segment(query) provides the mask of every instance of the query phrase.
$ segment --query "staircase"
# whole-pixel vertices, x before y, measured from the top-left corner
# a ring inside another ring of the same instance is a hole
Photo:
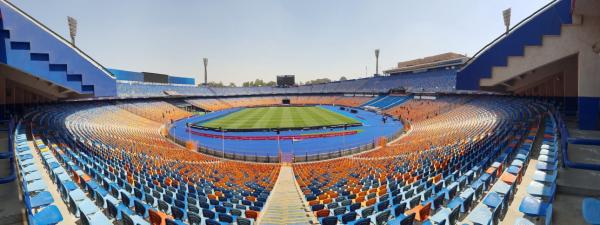
[[[292,167],[288,164],[281,165],[281,167],[278,179],[270,195],[268,202],[266,203],[264,212],[257,223],[263,225],[294,224],[311,224],[310,221],[316,221],[310,212],[307,213],[304,203],[295,179]]]
[[[80,50],[46,27],[7,1],[0,0],[0,34],[4,40],[0,44],[0,61],[12,67],[45,81],[64,88],[65,92],[69,92],[96,97],[116,95],[116,81],[111,73]]]
[[[558,66],[564,68],[568,65],[562,60],[567,57],[577,55],[580,51],[584,51],[588,49],[587,43],[594,41],[589,34],[599,34],[600,32],[597,28],[599,26],[598,21],[586,20],[584,24],[575,23],[562,25],[560,35],[544,35],[542,38],[542,46],[525,46],[523,56],[512,56],[508,57],[507,66],[496,66],[492,68],[492,73],[490,77],[481,79],[480,86],[493,86],[509,80],[523,74],[529,73],[532,69],[543,70],[543,67],[561,60]],[[590,41],[585,38],[590,36]]]
[[[526,57],[527,51],[535,51],[534,48],[542,48],[546,46],[550,39],[559,38],[563,30],[563,25],[572,24],[571,7],[571,0],[555,0],[539,10],[512,28],[508,34],[503,34],[482,49],[470,60],[466,64],[457,74],[457,83],[456,88],[460,90],[480,90],[480,80],[485,79],[493,79],[493,72],[495,67],[507,67],[510,63],[510,58],[513,57],[517,61],[519,57]],[[490,80],[484,80],[482,84],[489,85]]]
[[[387,97],[386,95],[381,95],[377,97],[373,99],[372,99],[361,105],[361,107],[371,105],[382,100],[383,99]]]

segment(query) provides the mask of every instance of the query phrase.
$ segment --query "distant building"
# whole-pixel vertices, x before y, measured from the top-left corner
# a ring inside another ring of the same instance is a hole
[[[463,64],[469,59],[467,56],[455,53],[450,52],[446,53],[427,57],[400,62],[397,64],[397,68],[390,69],[384,71],[384,74],[388,74],[392,76],[397,75],[409,73],[418,73],[425,72],[431,70],[446,69],[450,69],[455,70]]]

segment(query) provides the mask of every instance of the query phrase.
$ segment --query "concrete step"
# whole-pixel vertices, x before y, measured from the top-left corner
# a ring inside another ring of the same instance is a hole
[[[571,195],[582,196],[591,196],[600,197],[600,177],[600,171],[595,171],[578,169],[568,168],[560,168],[559,171],[557,181],[557,186],[558,192]]]
[[[302,196],[298,189],[292,168],[290,165],[283,165],[280,170],[279,176],[276,183],[266,204],[262,215],[257,222],[261,224],[310,224],[310,221],[313,221],[310,212],[307,212]]]

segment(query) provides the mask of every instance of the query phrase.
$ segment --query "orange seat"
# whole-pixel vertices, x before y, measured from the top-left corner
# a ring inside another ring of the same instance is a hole
[[[361,203],[365,200],[364,196],[361,196],[357,198],[353,201],[356,203]]]
[[[372,205],[376,203],[376,198],[372,198],[368,200],[367,200],[365,204],[367,207]]]
[[[332,203],[333,199],[329,198],[322,201],[323,204],[327,204]]]
[[[169,218],[166,214],[160,211],[157,211],[153,209],[149,209],[148,211],[150,224],[153,225],[165,225],[166,222],[165,221],[166,218]]]
[[[251,210],[246,210],[245,213],[245,217],[248,218],[256,220],[258,216],[258,212]]]
[[[493,167],[489,167],[486,171],[486,173],[490,174],[491,175],[495,175],[495,172],[497,168]]]
[[[322,209],[318,211],[315,214],[316,217],[318,218],[325,217],[329,216],[330,212],[329,209]]]
[[[247,195],[246,200],[254,202],[256,201],[256,197],[252,196],[248,196]]]
[[[423,221],[427,219],[428,219],[429,215],[431,211],[431,202],[430,202],[423,206],[421,205],[417,206],[415,211],[416,213],[415,220],[419,221]]]
[[[510,173],[506,172],[504,172],[500,177],[500,179],[504,182],[508,184],[512,184],[516,182],[518,177]]]

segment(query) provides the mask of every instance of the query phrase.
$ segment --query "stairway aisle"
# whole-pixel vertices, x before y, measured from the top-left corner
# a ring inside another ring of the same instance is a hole
[[[263,225],[272,224],[311,224],[308,222],[313,220],[312,215],[306,212],[302,197],[298,189],[295,179],[292,167],[289,165],[283,165],[280,170],[279,176],[275,185],[266,204],[264,212],[258,222],[258,223]]]

